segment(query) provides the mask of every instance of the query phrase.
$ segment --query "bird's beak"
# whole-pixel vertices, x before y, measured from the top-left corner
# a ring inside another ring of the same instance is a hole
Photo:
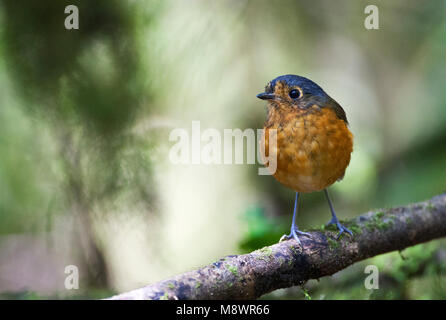
[[[264,92],[259,94],[258,93],[257,98],[264,100],[273,100],[275,99],[275,95],[271,93],[268,93]]]

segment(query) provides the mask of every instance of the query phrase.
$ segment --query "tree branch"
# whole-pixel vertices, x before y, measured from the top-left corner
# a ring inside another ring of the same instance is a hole
[[[192,271],[125,293],[114,296],[109,299],[254,299],[274,290],[301,284],[310,279],[315,279],[335,273],[358,261],[388,252],[398,250],[434,239],[446,236],[446,192],[427,201],[396,208],[372,211],[351,220],[342,222],[355,233],[353,237],[343,236],[340,240],[336,240],[337,231],[333,229],[315,230],[311,232],[311,238],[301,237],[303,249],[293,240],[284,241],[248,254],[229,256],[197,270]]]

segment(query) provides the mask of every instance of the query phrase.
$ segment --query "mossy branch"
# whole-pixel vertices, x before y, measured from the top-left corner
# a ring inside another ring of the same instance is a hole
[[[254,299],[274,290],[299,285],[310,279],[316,279],[333,274],[356,262],[387,252],[398,250],[434,239],[446,236],[446,193],[437,196],[428,201],[416,203],[401,207],[369,212],[354,219],[342,222],[355,233],[353,237],[344,236],[339,240],[335,239],[337,232],[327,228],[311,231],[311,238],[301,237],[302,248],[293,240],[284,241],[248,254],[228,256],[197,270],[192,271],[125,293],[114,296],[109,299]]]

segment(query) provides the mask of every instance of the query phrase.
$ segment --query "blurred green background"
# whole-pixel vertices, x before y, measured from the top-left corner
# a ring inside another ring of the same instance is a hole
[[[277,242],[281,235],[289,231],[294,194],[270,177],[257,175],[258,165],[174,165],[169,162],[169,133],[175,128],[191,129],[191,120],[201,120],[201,128],[262,128],[266,105],[255,97],[271,79],[283,74],[298,74],[314,80],[345,108],[355,140],[351,163],[342,182],[330,188],[338,215],[345,219],[375,208],[395,206],[425,200],[446,190],[446,65],[446,3],[442,1],[373,1],[379,9],[380,30],[367,30],[364,26],[366,2],[356,1],[110,1],[0,1],[0,299],[99,298],[134,288],[204,265],[225,255],[243,253]],[[264,298],[288,299],[446,299],[446,255],[444,239],[360,262],[330,277],[308,282],[303,289],[298,287],[273,292]],[[327,223],[331,215],[322,193],[303,195],[298,223],[303,229]],[[380,290],[364,289],[364,266],[375,263],[381,272]],[[80,30],[65,30],[65,7],[70,4],[79,6]],[[80,277],[79,290],[65,290],[66,265],[78,265]]]

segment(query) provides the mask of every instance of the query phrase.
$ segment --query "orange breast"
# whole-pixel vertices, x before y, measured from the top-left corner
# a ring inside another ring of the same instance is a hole
[[[344,121],[338,118],[332,109],[314,107],[309,110],[298,110],[280,115],[278,110],[272,119],[270,119],[264,129],[264,135],[260,141],[264,146],[266,155],[277,153],[277,166],[276,171],[273,175],[279,182],[296,191],[305,193],[319,191],[331,185],[338,179],[343,177],[345,170],[349,163],[353,145],[353,136]],[[277,129],[277,150],[269,150],[269,137],[271,129]]]

